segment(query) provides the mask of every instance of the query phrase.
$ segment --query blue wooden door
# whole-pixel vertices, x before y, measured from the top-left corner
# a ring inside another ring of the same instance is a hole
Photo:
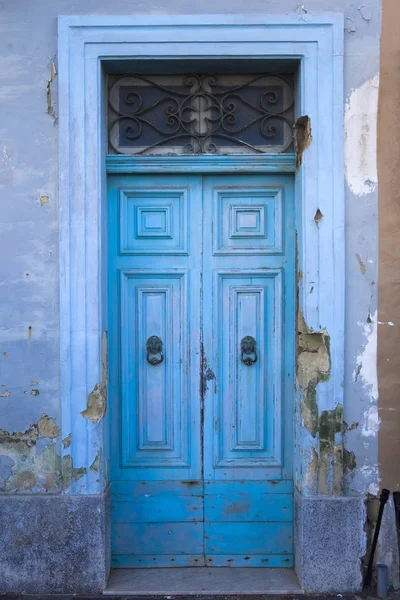
[[[291,464],[294,326],[294,255],[293,184],[290,176],[220,175],[216,176],[178,175],[135,176],[129,175],[109,177],[108,247],[109,293],[109,392],[111,408],[112,556],[115,567],[196,566],[292,566],[292,477]]]
[[[203,181],[204,215],[203,288],[203,338],[205,358],[211,369],[204,395],[204,531],[206,564],[217,566],[291,566],[293,561],[292,540],[292,473],[291,468],[294,324],[294,255],[293,184],[291,176],[231,176],[206,176]]]

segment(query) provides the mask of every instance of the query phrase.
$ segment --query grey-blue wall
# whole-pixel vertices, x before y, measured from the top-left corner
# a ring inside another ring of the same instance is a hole
[[[0,0],[0,59],[2,84],[0,90],[0,484],[1,492],[59,493],[62,488],[60,456],[59,339],[60,318],[58,296],[58,207],[57,188],[58,166],[57,81],[57,16],[69,14],[194,14],[203,13],[296,14],[305,21],[308,13],[341,12],[345,15],[345,94],[346,216],[346,355],[344,419],[348,427],[345,437],[346,494],[378,493],[377,439],[378,429],[376,367],[377,291],[377,215],[376,118],[379,75],[380,0],[311,0],[301,3],[291,0],[205,0],[201,3],[190,0],[147,1],[135,0],[88,0],[81,2],[74,0]],[[310,478],[310,489],[318,489],[318,466],[310,459],[310,470],[303,475]]]

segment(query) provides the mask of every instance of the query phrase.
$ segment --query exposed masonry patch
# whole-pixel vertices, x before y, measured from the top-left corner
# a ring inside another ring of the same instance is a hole
[[[88,396],[87,406],[86,410],[82,411],[81,414],[84,418],[91,420],[93,424],[97,424],[105,415],[107,404],[107,384],[108,362],[108,338],[107,333],[105,330],[102,340],[102,379],[99,385],[98,382]]]
[[[59,433],[59,429],[57,425],[53,419],[47,415],[43,414],[40,419],[38,423],[38,430],[40,435],[47,438],[54,438],[58,437]]]
[[[69,447],[71,444],[71,432],[69,435],[62,440],[63,445],[65,449]]]
[[[55,114],[54,107],[52,99],[52,84],[57,74],[55,63],[55,56],[50,63],[50,78],[47,82],[46,90],[47,104],[47,113],[52,116],[55,122],[58,120]]]
[[[308,328],[301,313],[299,313],[298,322],[297,382],[302,394],[301,410],[302,422],[315,441],[310,452],[310,459],[307,466],[307,472],[303,474],[305,484],[313,493],[328,494],[343,493],[343,434],[345,427],[343,419],[343,406],[339,403],[334,409],[319,411],[317,401],[317,386],[329,379],[331,366],[330,351],[330,338],[326,329],[316,332]],[[353,462],[348,455],[348,467],[352,466]]]
[[[100,470],[100,463],[102,451],[103,450],[99,449],[95,458],[91,466],[90,467],[91,470],[95,472],[99,472]]]
[[[62,486],[61,467],[61,461],[58,451],[57,439],[59,435],[59,428],[54,419],[46,414],[42,414],[38,422],[33,424],[25,432],[9,432],[5,430],[0,430],[0,492],[59,492]],[[79,470],[74,469],[72,476],[79,477]],[[31,383],[36,384],[36,380]]]
[[[296,164],[296,171],[297,173],[302,163],[302,157],[304,152],[310,145],[312,140],[311,129],[311,122],[309,117],[306,115],[298,118],[295,125],[295,142]]]
[[[10,432],[0,429],[0,492],[46,492],[50,491],[55,492],[60,490],[60,458],[57,453],[57,444],[54,438],[58,435],[58,428],[53,419],[43,414],[38,423],[32,425],[24,432]]]
[[[345,173],[347,182],[351,191],[358,196],[362,196],[374,191],[378,182],[377,169],[377,122],[379,74],[367,81],[360,87],[351,92],[345,105]]]
[[[85,475],[87,471],[85,467],[79,467],[77,468],[73,467],[73,463],[71,455],[68,454],[62,457],[61,466],[61,472],[62,488],[64,491],[68,489],[73,478],[76,482],[80,479]]]
[[[314,219],[315,222],[317,227],[320,221],[323,217],[323,215],[319,208],[318,208],[315,214]]]

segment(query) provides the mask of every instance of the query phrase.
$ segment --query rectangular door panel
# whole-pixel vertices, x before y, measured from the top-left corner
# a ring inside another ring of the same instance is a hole
[[[215,482],[205,482],[204,490],[205,502],[205,522],[233,522],[292,521],[293,509],[293,486],[291,482],[281,481],[274,483],[266,481],[246,481],[224,482],[213,481]]]
[[[281,465],[281,429],[282,319],[282,299],[281,270],[267,271],[243,269],[240,273],[233,271],[215,272],[214,287],[215,308],[214,317],[214,333],[218,359],[217,376],[223,385],[218,386],[214,398],[215,420],[215,455],[214,462],[215,476],[220,477],[219,470],[224,478],[260,478],[258,470]]]
[[[121,271],[121,356],[122,378],[122,466],[140,467],[144,471],[149,467],[154,475],[154,468],[188,467],[188,448],[190,444],[190,429],[188,419],[188,392],[185,374],[187,366],[186,287],[186,272],[144,272],[132,271]],[[163,347],[151,346],[153,337],[161,342]],[[146,478],[148,473],[144,472],[141,477]]]
[[[112,506],[113,520],[121,522],[154,522],[203,521],[203,484],[200,482],[196,484],[185,485],[180,482],[143,482],[139,485],[135,482],[127,482],[116,482],[113,486],[113,499]]]
[[[146,556],[153,555],[183,555],[187,554],[198,555],[202,555],[203,551],[203,523],[186,523],[178,522],[176,523],[116,523],[113,528],[112,543],[116,553],[124,555],[129,553]]]
[[[206,555],[223,555],[226,553],[237,555],[247,555],[292,554],[293,550],[293,542],[292,521],[288,522],[244,522],[240,523],[236,522],[211,522],[205,524],[205,551]]]

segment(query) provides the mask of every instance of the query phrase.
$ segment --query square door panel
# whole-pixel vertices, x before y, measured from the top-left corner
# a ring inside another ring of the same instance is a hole
[[[153,254],[165,254],[188,255],[188,189],[164,189],[160,188],[150,189],[135,188],[134,190],[120,190],[120,254]]]
[[[282,197],[284,191],[280,188],[247,188],[215,188],[213,193],[214,209],[214,233],[213,246],[214,254],[219,255],[229,254],[244,255],[281,254],[283,250],[283,205]]]

